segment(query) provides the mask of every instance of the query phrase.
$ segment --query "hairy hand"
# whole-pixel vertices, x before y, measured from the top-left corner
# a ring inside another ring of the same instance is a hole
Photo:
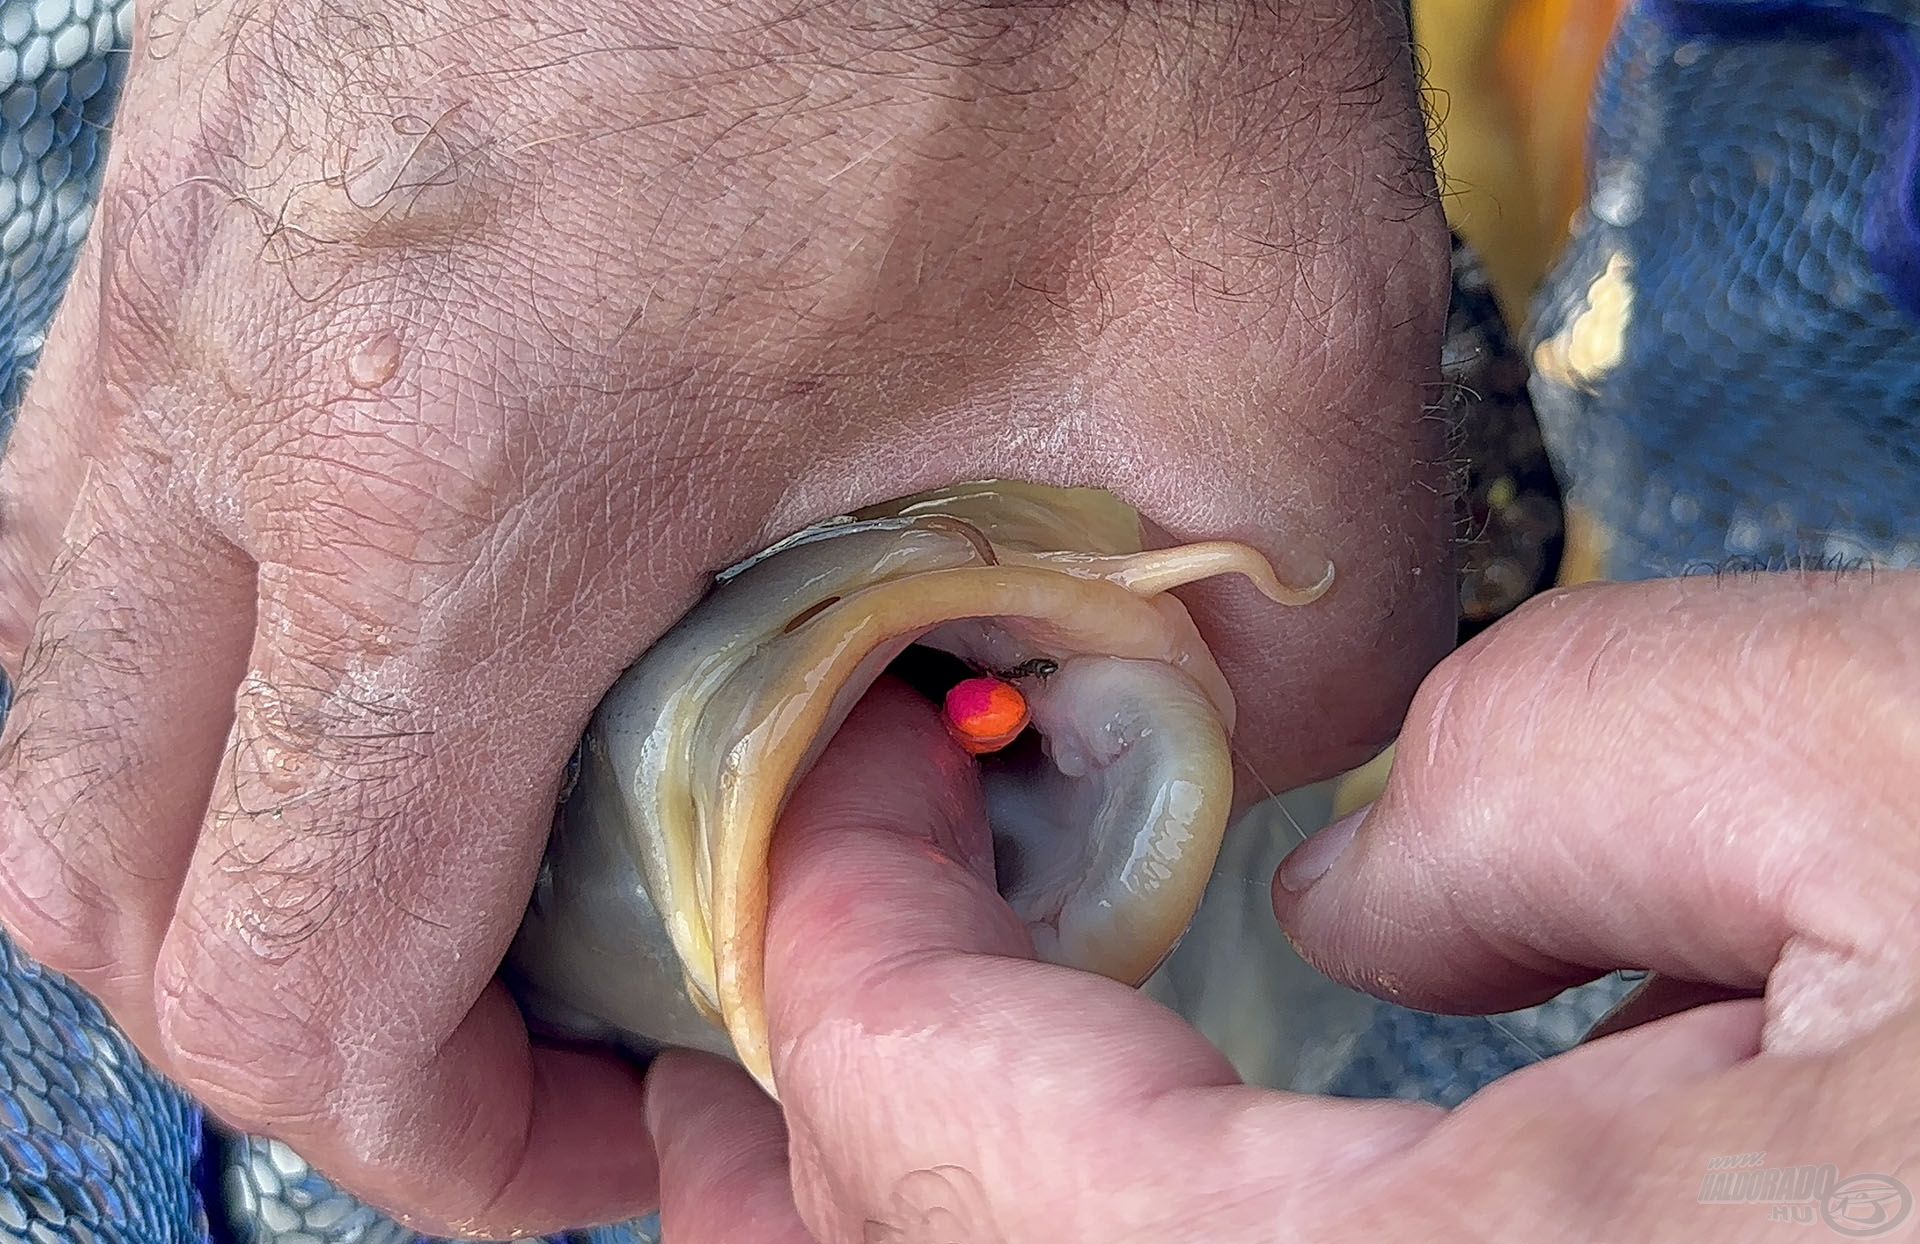
[[[993,475],[1113,488],[1176,537],[1241,537],[1287,562],[1305,545],[1337,562],[1341,584],[1314,610],[1280,611],[1235,588],[1191,597],[1241,696],[1249,760],[1276,786],[1332,772],[1382,740],[1451,629],[1443,430],[1421,414],[1446,282],[1398,4],[1360,0],[1251,5],[562,1],[553,5],[216,2],[148,5],[93,236],[0,475],[0,652],[19,683],[0,770],[0,916],[31,952],[98,993],[147,1054],[231,1122],[280,1135],[354,1188],[431,1226],[497,1234],[637,1212],[657,1197],[640,1076],[613,1059],[534,1046],[493,972],[526,903],[564,761],[598,696],[698,596],[709,573],[814,518],[936,485]]]
[[[1715,1157],[1764,1152],[1766,1163],[1920,1181],[1920,845],[1912,826],[1920,775],[1920,574],[1881,577],[1702,580],[1580,590],[1542,598],[1443,664],[1417,697],[1385,796],[1359,820],[1327,830],[1283,865],[1275,891],[1279,917],[1310,958],[1347,982],[1401,1002],[1450,1010],[1509,1009],[1620,966],[1662,973],[1599,1040],[1505,1079],[1450,1113],[1418,1104],[1310,1098],[1246,1087],[1206,1041],[1138,993],[1030,959],[1021,928],[993,892],[972,771],[964,763],[885,786],[854,780],[908,730],[940,735],[930,709],[903,694],[866,703],[800,793],[777,846],[769,953],[775,1071],[785,1119],[734,1068],[687,1054],[662,1059],[650,1107],[665,1178],[665,1225],[674,1240],[1206,1240],[1577,1239],[1693,1242],[1806,1238],[1806,1225],[1769,1222],[1769,1206],[1701,1204],[1702,1183]],[[1858,1235],[1897,1202],[1829,1206]]]

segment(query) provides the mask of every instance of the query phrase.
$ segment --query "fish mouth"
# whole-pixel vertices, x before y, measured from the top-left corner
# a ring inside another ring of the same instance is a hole
[[[1332,584],[1330,565],[1314,584],[1287,586],[1255,550],[1225,541],[1146,550],[1139,515],[1105,492],[988,481],[925,494],[816,525],[721,573],[712,592],[630,670],[601,704],[582,744],[578,781],[566,802],[509,969],[532,1013],[554,1025],[642,1048],[688,1043],[733,1056],[773,1092],[764,1000],[769,847],[788,798],[862,697],[889,671],[936,701],[962,680],[988,675],[1019,689],[1030,718],[1024,731],[977,758],[993,842],[996,885],[1045,959],[1137,985],[1164,959],[1195,914],[1234,806],[1232,691],[1173,588],[1220,574],[1242,574],[1276,602],[1308,604]]]

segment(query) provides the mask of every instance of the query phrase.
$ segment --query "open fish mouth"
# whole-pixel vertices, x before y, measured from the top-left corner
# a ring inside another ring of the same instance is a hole
[[[979,758],[1000,893],[1027,926],[1040,957],[1137,986],[1163,960],[1193,917],[1234,807],[1233,695],[1174,588],[1216,575],[1241,573],[1275,602],[1309,604],[1332,584],[1332,566],[1313,584],[1285,585],[1255,549],[1224,541],[1146,550],[1139,515],[1103,491],[988,481],[936,491],[820,523],[721,573],[712,591],[623,676],[597,709],[509,968],[536,1020],[640,1049],[683,1044],[733,1056],[772,1091],[763,993],[769,847],[786,800],[863,695],[890,669],[934,698],[965,680],[987,675],[1019,690],[1028,721],[1016,737],[994,740]]]

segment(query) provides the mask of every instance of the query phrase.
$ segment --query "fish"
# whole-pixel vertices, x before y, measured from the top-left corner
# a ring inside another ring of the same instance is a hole
[[[776,1096],[767,1035],[765,961],[769,847],[788,798],[865,692],[891,668],[934,693],[985,676],[1018,688],[1030,723],[1008,744],[979,754],[999,889],[1045,959],[1139,986],[1166,957],[1195,914],[1242,793],[1235,790],[1233,693],[1176,589],[1214,576],[1240,574],[1277,604],[1307,606],[1332,586],[1332,563],[1311,583],[1284,583],[1262,553],[1228,540],[1150,548],[1140,515],[1108,492],[986,480],[916,495],[816,523],[719,574],[708,595],[625,672],[593,714],[506,974],[541,1026],[644,1053],[681,1045],[732,1057]]]

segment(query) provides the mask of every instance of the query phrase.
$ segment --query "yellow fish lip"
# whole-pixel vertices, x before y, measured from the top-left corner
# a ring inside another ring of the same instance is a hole
[[[1276,601],[1304,605],[1328,590],[1331,566],[1311,585],[1287,586],[1254,549],[1226,541],[1144,550],[1139,516],[1105,492],[987,481],[912,497],[816,525],[721,573],[711,594],[632,667],[600,705],[582,750],[582,770],[513,960],[517,973],[566,1010],[597,1017],[638,1044],[695,1042],[732,1055],[773,1092],[763,991],[771,838],[790,794],[863,694],[909,645],[937,648],[977,669],[1051,668],[1031,696],[1032,724],[1046,742],[1019,762],[988,760],[1009,815],[994,831],[1020,837],[1023,868],[1000,886],[1045,957],[1137,985],[1159,964],[1194,915],[1233,807],[1233,695],[1173,588],[1218,574],[1242,573]],[[627,920],[621,905],[643,911],[640,922],[609,941],[606,918]],[[689,1013],[724,1028],[725,1041],[701,1041]],[[590,967],[578,961],[586,942],[600,945]],[[1075,834],[1056,832],[1070,805]]]

